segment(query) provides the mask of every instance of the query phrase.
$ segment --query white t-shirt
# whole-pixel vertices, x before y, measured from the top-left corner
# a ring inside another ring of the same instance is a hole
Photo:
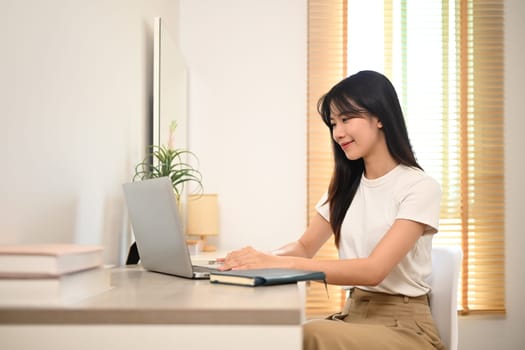
[[[418,296],[428,293],[430,288],[425,281],[430,274],[432,269],[431,260],[432,236],[437,232],[440,210],[440,200],[441,192],[439,184],[435,180],[419,169],[399,165],[380,178],[368,179],[363,175],[359,187],[342,223],[339,250],[339,259],[365,258],[369,256],[374,248],[390,228],[396,219],[408,219],[427,225],[424,233],[417,241],[413,248],[378,286],[358,286],[364,290],[411,296]],[[325,204],[327,193],[315,206],[320,215],[329,221],[329,203]]]

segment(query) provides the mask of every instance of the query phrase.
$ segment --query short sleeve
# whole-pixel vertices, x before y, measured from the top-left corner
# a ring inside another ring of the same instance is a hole
[[[329,221],[330,213],[329,205],[326,201],[328,197],[328,193],[326,191],[321,198],[317,203],[315,207],[316,211],[326,220]]]
[[[439,183],[429,176],[426,176],[419,181],[413,184],[402,193],[400,203],[399,210],[396,218],[401,219],[406,219],[418,222],[427,225],[424,234],[433,234],[438,231],[440,210],[441,189]]]

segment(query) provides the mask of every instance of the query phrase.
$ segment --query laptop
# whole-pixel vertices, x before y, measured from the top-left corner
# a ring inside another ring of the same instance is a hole
[[[147,270],[182,277],[196,279],[204,279],[209,278],[209,272],[215,269],[211,266],[193,266],[186,241],[176,199],[172,187],[171,182],[168,177],[162,177],[124,184],[123,187],[129,215],[140,256],[142,266]]]

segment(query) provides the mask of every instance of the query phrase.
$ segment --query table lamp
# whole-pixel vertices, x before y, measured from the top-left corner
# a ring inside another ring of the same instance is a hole
[[[187,235],[199,236],[202,243],[202,250],[205,252],[211,252],[217,249],[212,245],[207,244],[206,240],[206,236],[214,236],[218,235],[219,231],[218,194],[196,194],[194,195],[188,195],[187,206],[187,212],[188,216],[187,225]]]

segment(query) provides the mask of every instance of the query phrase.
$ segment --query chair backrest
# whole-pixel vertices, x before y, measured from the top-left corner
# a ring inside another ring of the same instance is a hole
[[[457,350],[458,340],[457,294],[459,275],[462,257],[462,250],[458,247],[432,247],[432,274],[428,282],[431,286],[430,299],[431,312],[443,343],[448,350]]]

